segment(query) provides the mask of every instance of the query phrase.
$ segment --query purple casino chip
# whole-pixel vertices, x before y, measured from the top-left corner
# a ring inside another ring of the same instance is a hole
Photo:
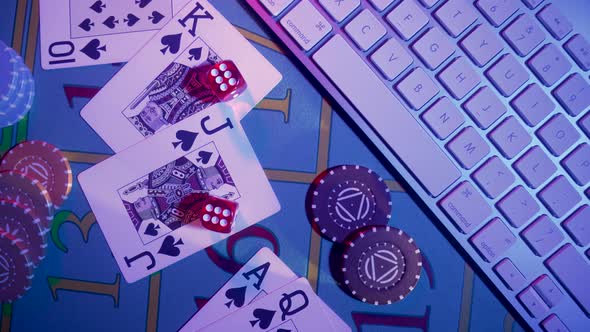
[[[346,247],[343,252],[342,271],[345,285],[353,296],[361,301],[376,305],[390,304],[404,299],[415,287],[419,280],[422,267],[422,257],[420,251],[411,237],[400,230],[389,226],[372,226],[357,231],[346,240]]]
[[[17,171],[0,171],[0,196],[4,199],[14,201],[32,210],[33,214],[38,217],[44,230],[50,228],[51,221],[53,220],[53,205],[50,197],[46,189],[40,184],[38,180],[33,179]]]
[[[29,250],[25,245],[23,240],[11,233],[1,228],[0,229],[0,302],[9,302],[21,298],[28,289],[30,289],[33,277],[33,263],[29,255]]]
[[[313,182],[308,192],[307,209],[314,224],[321,233],[333,242],[342,242],[349,235],[356,230],[367,226],[386,225],[390,221],[392,205],[389,190],[383,179],[370,169],[356,165],[341,165],[329,169],[321,173]]]
[[[38,266],[40,262],[45,256],[47,246],[46,237],[46,231],[44,231],[39,219],[33,214],[32,210],[13,201],[4,200],[0,198],[0,227],[10,233],[18,235],[25,245],[29,250],[29,255],[34,265]]]

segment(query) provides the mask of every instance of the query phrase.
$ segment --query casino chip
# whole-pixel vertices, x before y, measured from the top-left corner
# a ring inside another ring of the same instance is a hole
[[[29,255],[29,250],[25,245],[23,240],[19,238],[12,233],[0,228],[0,302],[9,302],[21,298],[27,290],[31,288],[33,276],[33,263]]]
[[[0,199],[0,227],[10,233],[20,237],[25,245],[29,250],[30,257],[34,265],[38,266],[40,262],[45,256],[45,252],[47,247],[46,238],[46,233],[43,229],[38,218],[34,216],[31,210],[15,202]]]
[[[17,145],[13,148],[5,155],[0,164],[0,171],[7,170],[16,170],[36,180],[46,188],[56,209],[64,202],[71,190],[73,180],[72,175],[72,171],[69,162],[62,152],[54,146],[48,143],[41,141],[27,141]]]
[[[404,299],[415,287],[419,280],[422,266],[422,259],[420,251],[412,238],[399,229],[387,226],[373,226],[359,230],[349,237],[343,252],[342,267],[342,274],[344,283],[352,295],[359,300],[376,305],[390,304]]]
[[[331,168],[318,175],[310,187],[308,194],[307,207],[308,213],[320,232],[334,242],[342,242],[346,237],[359,228],[376,225],[387,225],[391,216],[391,202],[389,190],[381,177],[368,168],[356,165],[343,165]]]
[[[24,118],[32,106],[35,94],[34,81],[31,73],[29,69],[23,62],[21,57],[11,48],[0,42],[0,128],[12,125]]]
[[[46,189],[40,184],[38,180],[32,179],[22,173],[15,171],[0,171],[0,196],[4,199],[17,202],[23,206],[30,208],[33,214],[40,219],[40,223],[44,230],[49,229],[53,216],[53,205]]]

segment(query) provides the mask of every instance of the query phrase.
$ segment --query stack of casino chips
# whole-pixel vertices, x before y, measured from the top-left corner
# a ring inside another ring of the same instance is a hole
[[[31,108],[34,100],[35,92],[34,81],[31,72],[28,67],[24,64],[22,59],[14,50],[7,46],[4,42],[0,41],[0,128],[6,127],[14,124],[24,118]]]
[[[9,302],[20,299],[31,286],[35,268],[39,265],[46,255],[47,241],[47,235],[50,230],[54,212],[65,200],[70,192],[72,185],[72,172],[68,161],[60,150],[50,144],[40,141],[27,141],[17,145],[3,155],[0,165],[0,302]]]
[[[334,243],[335,268],[332,272],[334,279],[351,295],[361,301],[376,305],[390,304],[404,299],[415,287],[420,277],[422,265],[422,256],[414,240],[400,229],[388,226],[392,210],[392,204],[389,190],[382,178],[373,171],[365,167],[357,165],[341,165],[329,169],[318,175],[309,188],[306,200],[306,210],[313,228],[323,236]]]

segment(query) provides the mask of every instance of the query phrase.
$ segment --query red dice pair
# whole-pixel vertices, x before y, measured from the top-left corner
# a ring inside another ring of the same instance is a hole
[[[207,79],[209,85],[219,100],[223,102],[231,100],[238,97],[242,92],[246,90],[247,86],[246,82],[233,61],[229,60],[224,60],[208,68]]]

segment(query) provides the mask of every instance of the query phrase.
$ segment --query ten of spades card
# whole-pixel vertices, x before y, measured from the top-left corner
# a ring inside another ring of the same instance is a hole
[[[235,114],[230,110],[218,110],[208,109],[182,122],[178,123],[94,166],[79,175],[78,180],[125,278],[130,283],[160,270],[176,262],[276,213],[281,207],[265,175]],[[235,201],[240,205],[231,233],[218,233],[205,229],[198,220],[183,218],[190,207],[185,204],[188,195],[204,192]]]
[[[116,153],[163,129],[190,117],[194,114],[208,108],[219,110],[230,108],[242,117],[249,111],[277,85],[281,78],[277,70],[234,28],[208,3],[202,0],[193,0],[159,31],[134,58],[117,73],[81,111],[81,115]],[[223,75],[240,75],[248,87],[238,97],[230,101],[222,102],[216,98],[207,82],[203,82],[203,72],[223,59],[234,61],[239,72]]]

